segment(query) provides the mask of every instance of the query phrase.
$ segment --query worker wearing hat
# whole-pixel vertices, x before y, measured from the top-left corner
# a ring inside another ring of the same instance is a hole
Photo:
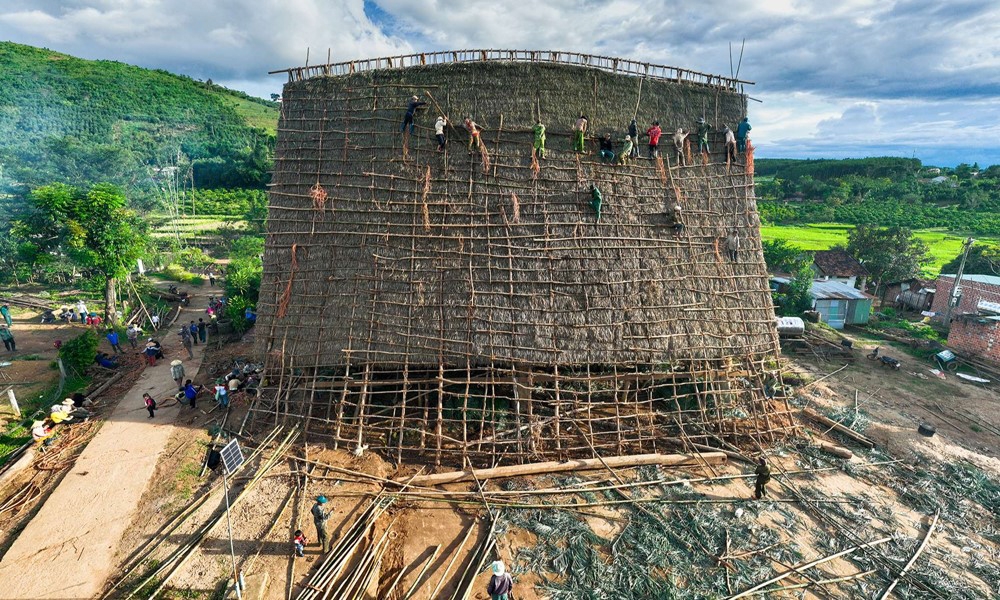
[[[712,125],[706,123],[704,117],[698,117],[697,122],[697,127],[698,149],[699,154],[706,154],[711,152],[709,147],[708,134],[713,129]]]
[[[513,585],[513,580],[510,574],[506,572],[505,564],[502,561],[498,560],[492,563],[491,568],[493,574],[487,588],[487,592],[490,596],[491,600],[509,600]]]
[[[329,537],[326,524],[329,519],[331,514],[329,509],[325,506],[328,501],[325,496],[321,495],[316,498],[316,502],[311,510],[317,532],[317,536],[323,552],[325,555],[329,550]]]
[[[424,106],[428,103],[419,100],[419,96],[413,95],[408,104],[401,128],[401,130],[405,135],[408,125],[409,127],[409,134],[414,134],[414,119],[415,113],[420,106]]]
[[[183,390],[184,387],[185,371],[182,361],[177,358],[170,363],[170,371],[172,379],[174,380],[179,390]]]

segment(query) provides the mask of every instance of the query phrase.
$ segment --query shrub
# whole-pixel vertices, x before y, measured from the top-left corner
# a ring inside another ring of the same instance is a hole
[[[189,271],[179,264],[175,263],[171,263],[164,268],[164,275],[170,279],[183,283],[195,285],[200,285],[204,282],[204,278]]]
[[[92,330],[88,329],[79,336],[62,344],[59,350],[59,357],[63,360],[64,364],[67,368],[81,375],[85,372],[88,367],[93,364],[99,344],[99,340]]]
[[[188,247],[175,254],[175,260],[182,266],[187,269],[199,269],[214,264],[214,260],[199,248],[195,247]]]

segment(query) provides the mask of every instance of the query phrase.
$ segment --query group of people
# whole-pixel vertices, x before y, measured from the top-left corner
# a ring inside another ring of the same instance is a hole
[[[76,392],[70,397],[65,399],[62,403],[54,405],[50,408],[48,417],[44,419],[33,421],[31,432],[34,441],[42,451],[53,443],[57,435],[57,426],[68,426],[73,424],[86,422],[92,414],[87,409],[93,405],[92,401],[81,392]]]
[[[598,155],[603,162],[625,164],[631,159],[640,158],[639,147],[640,130],[637,121],[633,118],[622,136],[616,140],[611,133],[606,133],[598,139]],[[710,153],[709,135],[715,128],[702,117],[698,117],[694,130],[676,129],[672,137],[677,164],[686,166],[686,145],[689,137],[693,132],[696,136],[699,154],[706,156]],[[725,144],[727,160],[736,161],[738,153],[746,153],[749,132],[753,129],[745,116],[733,132],[727,125],[722,128]],[[404,145],[414,132],[416,113],[428,103],[413,95],[407,104],[400,130],[404,136]],[[587,153],[586,147],[589,119],[582,111],[572,125],[572,150],[578,153]],[[546,126],[539,117],[532,129],[532,156],[539,159],[546,159]],[[469,136],[468,145],[469,155],[482,148],[481,136],[482,128],[470,115],[463,119],[462,126]],[[659,156],[659,146],[663,131],[658,120],[653,122],[645,131],[645,136],[648,140],[648,158],[653,159]],[[446,116],[439,114],[434,124],[437,152],[444,152],[447,144],[446,127],[452,125]]]

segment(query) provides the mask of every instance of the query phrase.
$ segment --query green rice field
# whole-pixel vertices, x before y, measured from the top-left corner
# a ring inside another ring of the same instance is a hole
[[[838,244],[846,245],[849,231],[853,229],[853,225],[837,223],[819,223],[806,225],[786,226],[761,226],[761,237],[765,240],[784,239],[808,251],[824,250]],[[932,262],[924,268],[925,275],[936,276],[943,265],[952,260],[961,251],[965,236],[939,229],[914,230],[914,234],[928,245]],[[977,240],[994,245],[998,244],[998,239],[983,239],[977,238]]]

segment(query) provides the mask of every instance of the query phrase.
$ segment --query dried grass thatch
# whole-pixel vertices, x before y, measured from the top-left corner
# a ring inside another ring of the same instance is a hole
[[[589,441],[617,447],[659,435],[655,399],[675,397],[674,411],[685,412],[676,398],[692,398],[704,422],[711,407],[715,431],[724,429],[723,396],[729,409],[750,400],[763,416],[769,412],[758,394],[777,346],[772,306],[759,241],[752,175],[727,171],[722,151],[707,165],[680,167],[642,159],[629,166],[608,165],[570,152],[570,129],[578,112],[589,114],[592,134],[624,131],[637,100],[639,123],[659,120],[665,130],[688,127],[702,114],[718,124],[738,122],[745,112],[745,98],[724,88],[641,79],[582,67],[491,62],[378,71],[292,82],[285,86],[269,217],[257,341],[261,355],[280,351],[279,399],[272,407],[329,420],[334,438],[390,447],[426,446],[430,427],[439,456],[443,445],[468,451],[470,434],[482,441],[510,424],[521,455],[542,453],[547,442],[526,440],[538,419],[548,419],[549,436],[573,429],[557,407],[601,396],[611,414],[621,415],[620,402],[635,402],[630,435],[610,414]],[[437,154],[433,133],[434,110],[417,114],[417,132],[405,140],[399,129],[407,98],[430,95],[453,122],[470,114],[483,129],[481,154],[466,153],[467,134],[450,128],[448,152]],[[531,128],[536,114],[543,114],[548,130],[546,159],[533,171]],[[735,230],[743,242],[736,262],[716,252],[718,240]],[[677,236],[666,213],[683,197],[684,230]],[[603,214],[598,224],[590,204],[589,183],[604,192]],[[380,414],[394,420],[371,440],[364,431]],[[325,190],[336,211],[320,210],[314,196],[315,185]],[[305,389],[309,400],[292,403],[292,391]],[[422,399],[407,409],[407,393]],[[731,392],[736,377],[749,383]],[[419,442],[403,442],[411,432]],[[596,439],[602,431],[615,439]]]

